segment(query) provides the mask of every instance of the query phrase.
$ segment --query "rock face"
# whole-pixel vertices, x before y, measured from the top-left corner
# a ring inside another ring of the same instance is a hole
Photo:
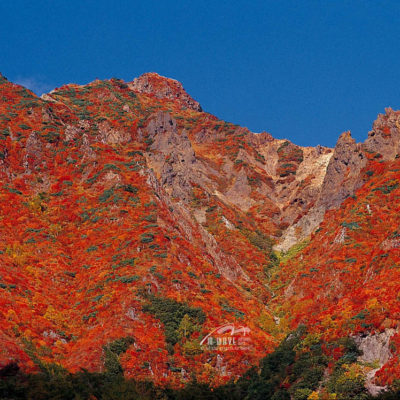
[[[246,280],[249,279],[235,258],[221,250],[214,236],[209,233],[203,226],[195,224],[188,209],[181,202],[171,201],[171,187],[169,182],[157,179],[152,170],[147,172],[149,185],[155,190],[160,200],[166,204],[180,231],[186,239],[200,247],[208,259],[217,269],[220,274],[230,281],[236,281],[240,276]],[[183,186],[179,186],[180,181],[177,181],[178,186],[176,190],[181,190]],[[169,122],[169,116],[165,115],[163,117]],[[174,191],[172,191],[172,196],[174,199]],[[178,191],[175,195],[181,194]],[[181,193],[184,195],[187,193]]]
[[[156,175],[167,192],[171,196],[182,201],[187,201],[191,198],[192,184],[201,182],[204,184],[209,181],[203,165],[197,160],[191,143],[185,130],[178,130],[176,122],[169,113],[159,112],[151,117],[145,131],[147,136],[152,142],[148,152],[146,154],[149,165],[154,170]]]
[[[368,137],[364,143],[356,143],[349,132],[344,132],[339,138],[332,154],[329,154],[328,163],[325,170],[317,172],[321,185],[319,193],[314,193],[315,204],[299,222],[288,228],[277,248],[284,250],[310,234],[319,224],[323,219],[326,210],[339,207],[341,203],[363,185],[364,181],[360,173],[367,163],[366,153],[378,153],[385,160],[393,160],[400,151],[400,112],[387,108],[385,114],[380,114],[373,125],[373,130],[369,132]],[[293,233],[297,230],[297,235]]]
[[[303,148],[288,141],[275,139],[267,133],[257,134],[251,133],[240,127],[235,130],[236,137],[244,136],[248,147],[241,146],[233,159],[221,152],[217,156],[219,165],[217,169],[214,162],[204,150],[212,152],[212,146],[221,141],[227,140],[225,136],[205,128],[192,133],[180,128],[175,120],[168,113],[158,112],[151,116],[142,136],[151,139],[152,143],[146,156],[151,166],[169,194],[185,202],[191,199],[193,184],[197,185],[210,194],[246,213],[254,209],[259,209],[258,217],[266,224],[272,224],[276,227],[271,234],[277,238],[276,250],[286,250],[296,243],[306,238],[318,227],[327,210],[338,207],[347,197],[352,196],[364,181],[359,176],[367,161],[362,145],[356,143],[349,132],[343,133],[338,140],[334,150],[320,146],[313,148]],[[147,78],[140,84],[146,86]],[[140,85],[139,91],[145,89]]]
[[[359,349],[362,353],[358,358],[360,362],[364,363],[375,364],[377,367],[368,372],[366,378],[366,387],[372,396],[376,396],[381,392],[387,390],[387,386],[377,386],[374,382],[376,372],[385,364],[389,361],[392,356],[389,346],[391,337],[396,333],[394,329],[386,329],[384,332],[372,335],[362,336],[356,336],[354,339]]]
[[[187,94],[181,83],[173,79],[163,77],[155,73],[146,73],[135,79],[127,85],[133,90],[140,93],[150,94],[155,96],[160,99],[164,98],[178,102],[183,106],[197,111],[202,111],[200,104]]]
[[[24,165],[26,170],[29,171],[33,168],[37,167],[42,161],[42,144],[37,133],[33,131],[29,136],[26,143],[26,153],[24,159]]]
[[[223,170],[216,171],[214,166],[195,155],[194,148],[223,138],[220,134],[203,129],[190,135],[177,129],[175,120],[162,121],[160,115],[152,119],[147,128],[148,134],[154,141],[149,158],[156,172],[175,197],[188,200],[190,196],[191,186],[189,182],[198,184],[209,192],[213,191],[223,200],[246,212],[255,207],[262,208],[261,202],[267,202],[272,214],[272,223],[276,225],[277,250],[286,250],[312,233],[322,221],[326,211],[337,207],[363,184],[360,174],[367,161],[365,152],[379,152],[385,160],[392,159],[400,152],[399,147],[400,140],[399,125],[400,113],[387,108],[385,115],[380,115],[374,125],[365,144],[356,143],[349,131],[342,134],[333,150],[319,146],[315,148],[302,148],[287,141],[277,140],[267,133],[255,134],[238,129],[237,135],[245,134],[248,142],[263,158],[262,163],[248,149],[240,149],[233,163],[239,160],[254,170],[261,169],[265,182],[261,181],[257,187],[249,185],[252,178],[246,168],[234,168],[234,164],[227,158],[223,158]],[[150,73],[137,78],[129,86],[137,91],[179,101],[185,107],[200,111],[201,107],[186,93],[178,82]],[[211,177],[222,173],[227,182],[222,191]]]
[[[384,332],[372,335],[362,336],[356,336],[355,341],[359,349],[362,353],[359,358],[360,361],[368,363],[377,363],[381,366],[387,362],[392,356],[391,352],[389,348],[390,339],[395,333],[395,329],[386,329]]]
[[[339,138],[333,152],[323,159],[320,170],[316,173],[318,177],[318,181],[317,190],[311,195],[315,202],[304,216],[284,233],[283,240],[275,247],[280,250],[286,250],[312,233],[322,221],[326,211],[339,206],[347,198],[355,193],[355,192],[363,183],[360,173],[367,163],[367,160],[361,144],[357,144],[351,136],[350,132],[344,132]]]
[[[302,148],[288,141],[275,139],[267,133],[257,134],[251,133],[242,128],[237,128],[234,133],[238,137],[244,137],[247,145],[239,147],[233,160],[221,151],[217,156],[219,167],[210,156],[216,143],[226,140],[225,136],[205,128],[189,134],[186,130],[178,126],[177,121],[168,113],[159,111],[150,116],[147,126],[139,133],[143,140],[150,140],[151,144],[146,154],[147,161],[166,191],[173,197],[187,204],[192,198],[192,191],[195,184],[211,196],[215,195],[223,202],[235,207],[245,213],[257,208],[259,212],[257,218],[263,220],[265,224],[273,224],[276,235],[281,235],[304,215],[308,215],[322,189],[328,165],[333,153],[331,149],[319,146],[315,148]],[[282,246],[289,246],[311,233],[317,226],[321,219],[310,218],[308,222],[308,227],[304,227],[302,235],[294,234]],[[326,195],[332,201],[332,193],[343,180],[338,172],[330,191],[326,190]],[[346,159],[347,155],[340,155],[344,146],[338,145],[337,157]]]
[[[400,152],[400,112],[392,110],[391,108],[385,108],[385,114],[379,114],[377,119],[373,125],[373,129],[368,133],[368,137],[364,145],[366,151],[380,154],[384,160],[393,160]]]
[[[110,126],[110,124],[105,121],[98,124],[99,134],[99,141],[103,143],[116,144],[124,144],[128,142],[131,138],[129,134],[126,131],[114,129]]]
[[[361,186],[362,182],[359,177],[361,169],[366,165],[366,158],[361,148],[361,145],[356,143],[349,132],[345,132],[339,137],[332,156],[328,165],[326,173],[321,190],[321,194],[317,203],[326,209],[330,209],[338,206],[348,197],[354,193],[356,189]]]

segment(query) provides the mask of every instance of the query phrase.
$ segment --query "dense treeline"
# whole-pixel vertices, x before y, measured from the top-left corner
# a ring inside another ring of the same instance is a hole
[[[82,369],[79,373],[72,374],[57,366],[39,364],[41,371],[35,374],[26,374],[21,372],[17,364],[11,363],[0,370],[0,399],[40,399],[79,400],[83,399],[124,400],[134,399],[143,400],[149,399],[172,400],[194,400],[199,399],[220,400],[259,400],[263,399],[280,400],[336,399],[341,400],[368,400],[372,399],[364,387],[364,382],[361,375],[347,374],[349,365],[355,363],[360,353],[352,340],[347,338],[339,341],[344,353],[336,362],[329,377],[323,375],[331,359],[322,352],[323,343],[312,335],[306,333],[303,326],[285,339],[274,352],[263,358],[258,368],[253,367],[243,376],[238,381],[214,388],[204,383],[197,382],[195,378],[182,389],[160,388],[149,382],[140,382],[124,378],[121,366],[111,362],[114,356],[123,353],[129,344],[129,337],[116,341],[105,348],[105,373],[92,373]],[[399,399],[400,391],[390,391],[374,399],[383,400]]]

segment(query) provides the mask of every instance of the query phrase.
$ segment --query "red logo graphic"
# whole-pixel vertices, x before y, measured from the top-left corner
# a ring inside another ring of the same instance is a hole
[[[216,328],[203,338],[199,345],[209,350],[224,351],[241,351],[246,350],[250,348],[251,342],[250,334],[251,330],[246,326],[236,326],[230,323],[223,325]]]

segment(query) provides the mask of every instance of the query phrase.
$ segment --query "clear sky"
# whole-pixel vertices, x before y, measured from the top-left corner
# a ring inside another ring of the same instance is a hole
[[[288,0],[264,1],[218,0],[214,1],[92,0],[1,0],[0,5],[0,70],[8,79],[25,85],[38,93],[72,82],[81,84],[100,78],[118,77],[128,81],[145,72],[153,71],[181,81],[188,92],[201,103],[204,109],[225,120],[245,126],[256,132],[266,130],[276,137],[289,139],[300,145],[334,145],[340,133],[350,129],[358,141],[364,140],[377,114],[384,111],[385,106],[400,109],[400,0]]]

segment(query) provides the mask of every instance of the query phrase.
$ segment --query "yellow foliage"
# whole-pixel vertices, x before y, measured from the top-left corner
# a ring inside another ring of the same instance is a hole
[[[7,317],[6,315],[7,320],[11,321],[15,321],[15,322],[19,321],[19,319],[17,315],[13,309],[9,309],[7,313]]]
[[[342,366],[346,369],[346,373],[345,374],[348,378],[353,379],[354,379],[360,376],[363,376],[363,367],[360,365],[355,363],[353,364],[345,364]]]
[[[318,344],[322,335],[321,333],[309,333],[302,342],[301,344],[303,348],[309,348],[313,345]]]
[[[64,347],[64,343],[62,342],[60,341],[62,340],[58,340],[54,343],[55,347],[59,348],[57,349],[62,349]]]
[[[28,206],[30,210],[36,213],[38,213],[42,211],[41,205],[41,201],[42,201],[39,196],[37,196],[28,201]]]
[[[192,341],[188,341],[184,343],[183,348],[185,354],[189,356],[192,356],[203,353],[200,345],[198,341],[196,340]]]
[[[278,256],[280,263],[285,263],[294,257],[309,244],[310,240],[309,237],[301,242],[294,245],[289,249],[286,251],[282,251]]]
[[[27,272],[32,275],[36,278],[38,278],[40,275],[41,274],[40,270],[32,266],[27,266],[26,269]]]
[[[64,320],[63,314],[59,312],[51,305],[49,305],[44,316],[47,320],[60,324],[63,324]]]
[[[326,328],[325,329],[325,330],[334,328],[336,325],[335,321],[333,320],[332,319],[330,315],[326,315],[321,322],[322,327]]]
[[[63,229],[61,224],[50,224],[49,229],[50,233],[54,236],[57,237],[58,235],[62,230]]]
[[[262,329],[266,332],[270,333],[273,331],[277,330],[277,327],[273,319],[269,314],[265,312],[261,312],[261,313],[257,321]]]
[[[374,297],[369,299],[368,300],[366,306],[368,307],[365,307],[372,311],[375,310],[376,310],[382,306],[380,304],[376,297]]]
[[[209,363],[205,363],[203,367],[206,374],[211,377],[215,375],[215,371],[214,367],[210,364]]]
[[[9,255],[13,262],[19,266],[22,266],[25,262],[28,256],[24,251],[22,246],[17,243],[14,242],[13,244],[6,247],[5,252],[5,253]]]

